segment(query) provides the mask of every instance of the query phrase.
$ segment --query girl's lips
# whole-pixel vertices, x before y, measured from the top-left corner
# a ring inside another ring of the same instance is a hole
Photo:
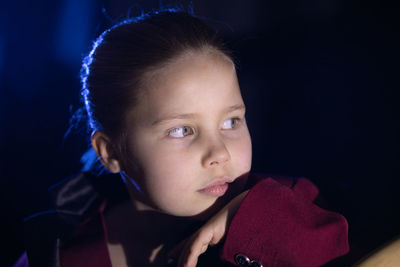
[[[228,178],[223,178],[225,179],[221,179],[202,189],[198,190],[200,193],[214,197],[219,197],[225,194],[229,187],[229,183],[233,181],[232,180]]]
[[[219,197],[225,194],[228,189],[229,185],[230,184],[225,183],[225,184],[218,185],[207,187],[198,191],[198,192],[211,196],[215,197]]]

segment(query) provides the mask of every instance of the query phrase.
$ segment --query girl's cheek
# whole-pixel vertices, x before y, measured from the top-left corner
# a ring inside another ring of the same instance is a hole
[[[242,153],[243,156],[241,160],[243,169],[243,171],[247,172],[250,171],[251,167],[252,160],[252,156],[251,145],[249,149],[248,147],[242,151]]]
[[[238,160],[241,167],[244,172],[250,171],[251,167],[252,157],[252,147],[250,135],[248,135],[243,137],[237,145],[237,149],[236,151]]]
[[[196,140],[194,136],[186,136],[188,137],[180,138],[166,137],[161,140],[161,142],[160,146],[164,148],[166,150],[173,151],[171,152],[176,151],[178,152],[189,148]]]
[[[226,130],[222,132],[222,135],[227,138],[227,139],[240,141],[242,139],[246,138],[246,133],[245,129],[240,129],[238,130]]]

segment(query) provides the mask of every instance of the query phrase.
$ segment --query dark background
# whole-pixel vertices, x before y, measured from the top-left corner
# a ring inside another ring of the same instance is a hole
[[[239,59],[239,79],[248,110],[248,123],[252,135],[254,152],[253,171],[307,177],[317,184],[330,208],[345,215],[349,222],[352,251],[346,260],[350,262],[400,234],[399,187],[398,163],[399,153],[397,108],[399,83],[399,8],[388,2],[317,0],[295,1],[271,1],[267,0],[239,1],[226,0],[216,1],[194,0],[193,5],[195,13],[211,19],[211,23],[221,31]],[[1,1],[0,8],[0,170],[1,239],[3,246],[0,266],[10,266],[23,250],[22,219],[33,213],[47,208],[47,186],[81,169],[80,156],[88,146],[85,131],[73,132],[65,139],[70,116],[79,106],[79,74],[81,58],[89,51],[92,40],[114,21],[159,7],[160,1],[102,1],[88,0],[24,1]],[[185,7],[189,1],[178,1]],[[163,6],[176,2],[164,1]]]

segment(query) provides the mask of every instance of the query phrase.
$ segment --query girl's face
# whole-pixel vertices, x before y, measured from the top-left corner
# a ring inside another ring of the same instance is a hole
[[[141,190],[137,190],[132,186],[128,187],[137,207],[156,210],[177,216],[200,216],[206,214],[238,193],[243,187],[251,167],[251,141],[245,119],[245,107],[240,91],[234,66],[232,62],[216,51],[187,53],[161,69],[153,72],[146,77],[146,86],[138,104],[128,114],[127,127],[128,131],[127,146],[128,155],[126,171]]]

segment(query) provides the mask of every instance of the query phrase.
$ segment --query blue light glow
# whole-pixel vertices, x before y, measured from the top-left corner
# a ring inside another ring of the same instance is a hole
[[[24,222],[25,222],[31,219],[41,215],[50,214],[54,214],[55,212],[55,210],[53,209],[49,210],[47,210],[35,213],[35,214],[29,216],[24,218]]]
[[[0,37],[0,72],[2,72],[4,64],[4,54],[5,56],[4,49],[5,51],[4,39],[1,35]],[[1,74],[0,77],[1,79]]]
[[[141,193],[143,193],[141,189],[138,184],[134,181],[134,179],[127,175],[125,171],[121,171],[120,173],[122,180],[125,184],[127,184],[127,180],[129,180],[132,185],[134,185],[137,190]]]
[[[81,170],[82,172],[89,171],[95,163],[99,160],[96,153],[93,148],[89,148],[81,157],[80,161],[83,165],[84,164]]]
[[[58,29],[55,38],[55,44],[54,48],[56,57],[68,65],[75,69],[78,63],[79,64],[81,53],[86,49],[89,38],[90,28],[92,20],[94,1],[67,0],[69,1],[63,1],[64,5],[61,9],[61,13],[59,19]]]

